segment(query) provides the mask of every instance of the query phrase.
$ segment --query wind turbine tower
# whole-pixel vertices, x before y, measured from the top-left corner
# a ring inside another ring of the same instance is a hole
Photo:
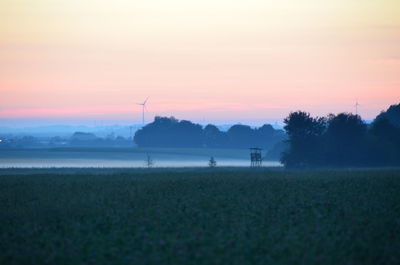
[[[354,104],[355,108],[356,115],[358,115],[358,107],[361,105],[357,102],[359,101],[357,99],[355,106]]]
[[[129,139],[133,140],[131,139],[133,139],[132,132],[133,126],[129,126],[129,131],[130,129],[129,134]]]
[[[147,99],[142,103],[137,103],[137,105],[141,105],[142,107],[142,123],[144,127],[145,121],[145,114],[146,104],[149,98],[148,96]]]

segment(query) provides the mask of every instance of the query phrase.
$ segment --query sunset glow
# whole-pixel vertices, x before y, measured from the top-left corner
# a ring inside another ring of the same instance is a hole
[[[135,104],[149,97],[148,116],[164,115],[187,119],[282,119],[291,111],[301,109],[319,116],[343,111],[352,112],[357,99],[360,104],[360,113],[364,119],[371,119],[391,104],[400,103],[400,0],[339,0],[335,1],[297,0],[270,1],[266,0],[235,1],[221,0],[192,1],[188,0],[158,0],[138,1],[130,0],[98,1],[70,0],[6,0],[0,2],[0,119],[41,118],[61,119],[65,118],[132,119],[132,123],[140,121],[141,108]]]

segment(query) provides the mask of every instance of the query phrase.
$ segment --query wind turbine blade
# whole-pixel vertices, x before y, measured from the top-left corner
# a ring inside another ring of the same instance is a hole
[[[145,105],[147,102],[149,98],[150,97],[147,97],[143,104]]]

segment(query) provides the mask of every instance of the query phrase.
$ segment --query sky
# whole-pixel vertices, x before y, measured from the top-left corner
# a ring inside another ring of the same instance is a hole
[[[341,112],[355,112],[354,104],[358,101],[360,115],[365,119],[372,119],[391,104],[400,103],[400,0],[339,0],[331,1],[309,0],[239,0],[148,0],[144,1],[126,0],[0,0],[0,121],[34,121],[59,122],[76,120],[91,122],[105,120],[141,123],[141,107],[137,104],[149,97],[145,120],[150,121],[155,115],[176,117],[182,119],[217,122],[284,119],[290,111],[304,110],[318,116]]]

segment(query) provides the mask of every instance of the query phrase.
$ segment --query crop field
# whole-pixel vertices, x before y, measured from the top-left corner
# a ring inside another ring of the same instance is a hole
[[[41,148],[33,149],[2,149],[0,153],[0,159],[9,158],[31,158],[50,159],[55,157],[58,158],[82,158],[91,159],[95,158],[116,159],[136,160],[137,159],[144,160],[147,154],[157,157],[163,158],[176,157],[180,159],[189,159],[203,157],[207,159],[211,156],[234,159],[242,159],[249,160],[249,149],[221,149],[199,148],[93,148],[85,147],[79,148],[67,147],[65,148],[51,148],[45,149]]]
[[[187,169],[120,169],[116,170],[84,169],[0,170],[0,264],[239,264],[400,264],[400,170],[346,170],[290,171],[279,169],[267,169],[253,170],[240,168]]]
[[[99,167],[110,168],[145,167],[145,161],[149,155],[153,161],[154,167],[207,167],[211,156],[215,158],[219,166],[250,166],[250,157],[248,149],[220,149],[198,148],[87,148],[89,147],[75,148],[51,148],[45,149],[41,148],[33,149],[2,149],[0,152],[0,168],[18,167],[19,168],[42,167],[55,167],[59,168],[66,167]],[[269,161],[265,159],[264,164],[267,166],[280,166],[279,161]]]

